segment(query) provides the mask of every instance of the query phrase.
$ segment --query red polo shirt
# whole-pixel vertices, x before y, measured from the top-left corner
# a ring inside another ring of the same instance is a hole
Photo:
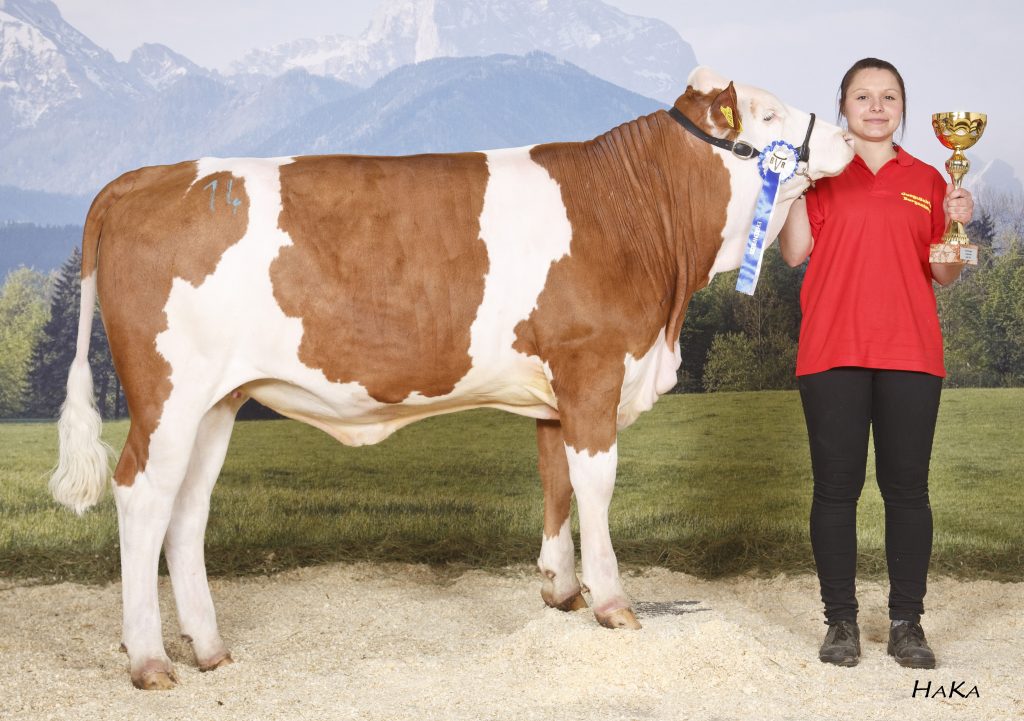
[[[944,230],[943,200],[947,183],[934,168],[918,160],[897,146],[897,155],[874,174],[858,155],[839,176],[818,180],[815,189],[807,194],[807,210],[814,242],[801,291],[802,320],[796,370],[797,375],[807,375],[842,366],[919,371],[944,377],[943,348],[928,257],[930,244],[938,242]]]

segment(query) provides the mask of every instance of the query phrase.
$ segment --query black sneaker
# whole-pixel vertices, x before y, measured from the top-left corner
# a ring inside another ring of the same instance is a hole
[[[860,656],[859,629],[856,622],[842,620],[831,624],[819,652],[820,661],[846,667],[851,667],[857,664]]]
[[[887,650],[888,654],[893,656],[902,667],[930,669],[934,668],[936,663],[935,655],[928,645],[922,628],[919,623],[902,622],[891,625]]]

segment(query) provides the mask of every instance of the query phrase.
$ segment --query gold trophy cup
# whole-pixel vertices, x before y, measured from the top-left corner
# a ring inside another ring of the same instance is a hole
[[[954,151],[953,155],[946,161],[945,166],[955,188],[960,188],[963,177],[968,172],[970,164],[963,151],[973,146],[981,137],[987,124],[987,115],[983,113],[965,112],[947,112],[932,114],[932,126],[936,136],[945,147]],[[962,262],[976,266],[978,258],[978,247],[970,243],[962,222],[951,220],[947,226],[939,244],[930,245],[930,262],[943,263]]]

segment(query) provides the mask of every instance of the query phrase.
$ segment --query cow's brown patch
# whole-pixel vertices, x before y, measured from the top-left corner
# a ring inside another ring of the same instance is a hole
[[[556,420],[538,419],[537,426],[538,464],[544,495],[544,535],[552,539],[560,533],[562,525],[569,516],[572,496],[572,489],[560,422]]]
[[[660,336],[673,345],[678,337],[686,307],[693,292],[705,285],[721,242],[730,192],[729,173],[708,145],[690,135],[663,111],[626,123],[587,143],[561,143],[536,146],[530,154],[559,184],[572,230],[570,255],[553,264],[534,312],[517,326],[514,348],[550,363],[565,442],[577,450],[607,451],[615,441],[617,412],[627,353],[639,359]],[[715,135],[724,134],[707,112],[711,103],[728,103],[728,92],[697,93],[690,88],[676,106]]]
[[[249,203],[243,180],[224,171],[196,180],[196,163],[188,162],[170,166],[148,167],[129,173],[110,184],[95,200],[87,222],[84,238],[83,267],[83,273],[94,264],[98,266],[98,292],[114,364],[123,387],[131,419],[128,438],[114,475],[118,485],[131,485],[137,473],[145,468],[149,451],[149,440],[171,391],[170,366],[156,349],[156,336],[169,326],[164,310],[175,278],[182,278],[197,287],[212,273],[225,250],[239,241],[247,230]],[[227,189],[230,182],[232,199],[239,203],[228,203]]]
[[[298,354],[302,364],[321,370],[332,383],[358,382],[379,402],[398,403],[414,392],[433,397],[448,394],[471,367],[470,330],[483,296],[488,260],[479,225],[488,175],[485,155],[476,153],[403,157],[321,156],[300,158],[281,168],[282,208],[279,224],[292,240],[270,267],[275,297],[286,315],[303,320],[303,335]]]

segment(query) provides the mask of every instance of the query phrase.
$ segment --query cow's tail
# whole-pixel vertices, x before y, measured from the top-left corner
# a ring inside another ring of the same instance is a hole
[[[93,319],[97,296],[97,274],[99,243],[103,217],[111,204],[130,187],[122,178],[108,185],[95,199],[87,217],[83,233],[80,313],[75,357],[70,368],[67,384],[67,393],[58,422],[59,460],[48,485],[55,499],[80,515],[98,502],[108,481],[113,450],[100,437],[102,422],[95,401],[92,376],[88,358]]]

